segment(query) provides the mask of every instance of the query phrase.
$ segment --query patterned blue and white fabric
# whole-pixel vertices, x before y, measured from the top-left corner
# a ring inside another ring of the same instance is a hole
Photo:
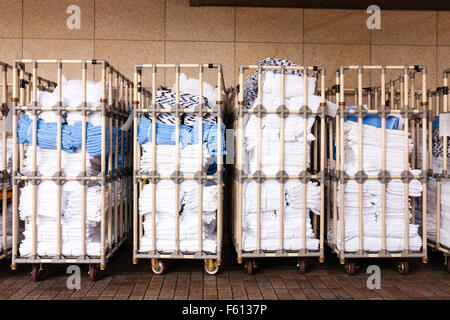
[[[157,90],[156,98],[156,102],[159,108],[166,109],[171,109],[175,105],[176,101],[176,93],[169,90]],[[194,95],[180,92],[180,105],[184,108],[195,108],[198,104],[199,100],[198,95]],[[180,124],[184,124],[192,127],[197,120],[197,116],[194,114],[183,114],[180,120]],[[158,121],[162,122],[162,123],[174,125],[175,123],[175,115],[167,113],[162,113],[158,115]],[[203,118],[204,122],[210,124],[216,124],[216,118],[213,114],[206,113]],[[208,107],[208,101],[206,97],[203,97],[203,104]]]

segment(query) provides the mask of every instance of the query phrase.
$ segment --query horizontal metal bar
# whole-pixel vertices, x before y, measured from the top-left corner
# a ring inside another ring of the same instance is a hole
[[[44,256],[45,257],[32,258],[22,257],[18,256],[20,257],[15,258],[14,263],[17,264],[31,264],[35,263],[35,264],[39,263],[52,264],[68,264],[73,263],[82,264],[86,263],[93,264],[99,264],[103,262],[100,256],[96,256],[84,258],[76,257],[66,257],[60,258]],[[113,247],[106,253],[105,257],[106,263],[112,255],[120,248],[127,238],[125,235],[119,242],[115,243]]]
[[[72,257],[57,259],[58,258],[48,257],[44,257],[40,258],[16,258],[14,261],[15,264],[36,264],[40,263],[47,264],[71,264],[75,263],[79,264],[88,263],[93,264],[97,263],[99,264],[101,263],[101,259],[97,257],[93,258],[88,258],[84,259],[76,257],[70,258]]]
[[[447,247],[440,245],[438,248],[435,243],[429,240],[427,242],[428,246],[442,252],[446,254],[449,254],[450,252],[450,248],[445,248]]]
[[[246,66],[240,66],[245,68],[243,69],[257,69],[261,68],[263,70],[278,70],[284,68],[282,69],[289,70],[307,70],[311,71],[315,70],[315,67],[313,66],[280,66],[256,65],[244,65]],[[323,68],[318,68],[318,70],[321,70]]]
[[[219,255],[215,254],[211,254],[202,252],[201,254],[186,254],[180,253],[182,254],[168,253],[155,254],[139,253],[134,256],[139,259],[193,259],[218,259]]]
[[[150,113],[154,111],[157,113],[166,114],[175,113],[178,111],[173,109],[152,108],[135,108],[136,113]],[[182,109],[183,110],[179,113],[200,113],[200,111],[203,113],[217,114],[218,112],[217,110],[213,109],[203,108],[202,110],[190,108]]]
[[[359,252],[342,252],[335,248],[334,251],[342,258],[350,258],[348,259],[355,258],[421,258],[426,257],[426,253],[421,251],[413,252],[415,251],[405,252],[388,252],[384,253],[378,252],[369,252],[365,251]]]
[[[296,252],[291,252],[285,251],[285,253],[281,254],[274,252],[265,252],[263,251],[259,253],[250,252],[246,252],[242,251],[241,253],[237,252],[239,257],[246,258],[273,258],[294,257],[319,257],[323,255],[320,251],[307,251],[306,253]]]
[[[206,68],[217,68],[221,65],[217,64],[141,64],[136,66],[143,68],[150,68],[154,67],[161,68],[173,68],[177,67],[186,68],[196,68],[200,66],[202,66]]]
[[[163,180],[171,180],[175,177],[171,175],[148,175],[142,174],[144,175],[136,175],[135,178],[139,180],[148,179],[154,179],[152,178]],[[217,180],[219,176],[208,175],[201,177],[200,177],[193,175],[184,175],[184,174],[178,179],[183,180],[197,180],[201,179],[206,180]]]
[[[300,180],[298,179],[302,180],[305,178],[298,176],[300,175],[287,175],[283,176],[273,175],[264,175],[261,177],[255,174],[251,174],[247,175],[246,174],[242,174],[242,179],[245,180],[256,180],[261,178],[268,179],[277,179],[284,178],[282,179]],[[305,179],[309,181],[312,180],[317,180],[321,179],[321,175],[317,175],[313,174],[315,175],[308,175]]]
[[[387,70],[404,70],[406,66],[409,70],[414,70],[416,66],[412,65],[406,65],[408,66],[403,65],[393,66],[383,66],[379,65],[379,66],[370,65],[366,65],[364,66],[344,66],[345,70],[357,70],[360,68],[362,68],[364,70],[380,70],[384,68]]]
[[[54,64],[60,62],[64,64],[80,64],[84,61],[87,63],[92,63],[93,61],[97,64],[100,64],[104,62],[107,63],[105,60],[78,60],[64,59],[60,60],[56,59],[19,59],[15,61],[17,61],[23,63],[31,63],[35,61],[36,62],[40,64]]]
[[[0,254],[0,260],[10,256],[12,252],[12,251],[10,248],[7,252]]]

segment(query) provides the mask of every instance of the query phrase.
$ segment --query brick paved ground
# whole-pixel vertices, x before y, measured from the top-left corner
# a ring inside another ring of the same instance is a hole
[[[81,290],[69,290],[66,286],[65,266],[57,265],[47,266],[44,280],[37,282],[31,282],[30,265],[20,265],[17,271],[10,271],[8,261],[0,261],[0,299],[97,299],[101,300],[122,299],[287,299],[450,299],[450,275],[444,271],[442,254],[430,253],[431,263],[424,265],[417,261],[411,261],[411,275],[401,276],[396,270],[396,264],[391,260],[377,261],[382,270],[380,290],[370,290],[366,288],[367,275],[365,271],[367,266],[376,262],[372,261],[363,262],[356,276],[348,276],[337,262],[336,256],[330,255],[326,264],[320,264],[314,260],[310,261],[308,273],[302,276],[296,269],[296,261],[292,259],[272,259],[261,262],[254,277],[247,275],[242,266],[237,265],[230,246],[226,246],[226,259],[218,276],[204,275],[201,261],[170,261],[166,263],[167,271],[165,275],[157,276],[151,273],[148,261],[143,260],[137,265],[131,265],[131,247],[127,244],[108,265],[107,269],[98,281],[90,282],[87,278],[87,267],[83,266]]]

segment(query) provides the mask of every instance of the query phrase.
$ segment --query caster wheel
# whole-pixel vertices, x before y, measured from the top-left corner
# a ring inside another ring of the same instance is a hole
[[[349,275],[355,275],[356,271],[356,262],[354,261],[348,261],[345,266],[346,272]]]
[[[157,275],[162,275],[165,271],[165,266],[163,262],[163,261],[156,259],[152,259],[152,265],[151,263],[152,272]]]
[[[96,281],[98,276],[98,274],[97,265],[93,264],[90,264],[89,266],[88,277],[90,281]]]
[[[298,261],[298,265],[299,271],[301,274],[305,274],[306,272],[306,258],[299,258]]]
[[[400,261],[398,265],[398,272],[403,275],[408,275],[409,273],[409,265],[407,261],[405,260],[401,261]]]
[[[247,274],[249,275],[253,275],[254,271],[254,263],[253,259],[247,259],[246,262],[246,266]]]
[[[214,275],[218,273],[219,271],[219,266],[216,261],[205,261],[204,266],[204,270],[207,274],[212,275]]]
[[[41,269],[39,265],[35,264],[33,264],[31,274],[32,280],[36,282],[40,280],[41,276]]]

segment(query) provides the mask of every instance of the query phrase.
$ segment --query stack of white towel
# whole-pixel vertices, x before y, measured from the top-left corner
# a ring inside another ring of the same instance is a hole
[[[283,213],[283,238],[284,244],[283,249],[288,250],[301,250],[303,247],[309,250],[317,250],[319,245],[319,240],[315,238],[312,229],[309,213],[311,211],[316,214],[320,214],[320,188],[316,182],[308,182],[306,186],[306,211],[307,215],[305,220],[303,214],[303,186],[301,182],[297,180],[287,180],[284,186],[283,203],[284,212]],[[261,249],[271,251],[279,249],[280,239],[280,183],[275,180],[266,180],[261,185]],[[257,185],[255,181],[249,181],[244,183],[244,192],[245,196],[243,205],[244,209],[243,222],[243,251],[252,251],[256,250],[257,242]],[[306,243],[303,245],[303,224],[306,223]]]
[[[299,250],[303,248],[310,250],[318,250],[319,244],[312,231],[310,213],[320,214],[320,188],[316,182],[307,182],[306,195],[303,195],[303,184],[298,180],[289,180],[285,182],[282,204],[284,208],[283,221],[284,241],[282,250]],[[303,116],[291,114],[285,118],[284,144],[285,142],[284,170],[287,174],[296,175],[309,168],[310,156],[310,143],[316,138],[310,132],[315,120],[315,116],[308,116],[305,128]],[[261,249],[271,251],[280,250],[280,183],[275,180],[265,180],[261,186]],[[261,171],[266,175],[275,175],[281,170],[280,161],[280,117],[275,114],[267,114],[261,120]],[[310,109],[317,110],[320,105],[321,97],[314,95],[316,83],[316,77],[307,77],[308,87],[308,93],[303,92],[303,77],[296,74],[285,74],[285,99],[284,104],[288,110],[300,110],[304,104],[304,95],[307,94],[307,104]],[[257,243],[257,185],[255,181],[245,181],[244,185],[243,204],[244,211],[243,218],[243,251],[256,251]],[[247,108],[252,109],[258,106],[258,95],[262,95],[261,104],[266,109],[278,109],[281,104],[281,74],[271,71],[264,71],[262,77],[262,92],[258,92],[254,101]],[[254,115],[244,117],[244,172],[251,175],[257,171],[257,161],[258,117]],[[306,223],[306,244],[302,243],[303,223]],[[303,214],[303,196],[306,196],[306,220]],[[306,154],[303,140],[306,134]],[[303,166],[303,161],[306,156],[306,167]]]
[[[381,251],[382,239],[382,200],[381,183],[376,180],[367,180],[363,185],[363,250],[370,251]],[[389,181],[386,188],[386,250],[391,251],[402,251],[405,247],[404,233],[405,225],[405,194],[404,183],[399,179]],[[345,251],[354,252],[359,250],[359,190],[358,183],[350,179],[344,186],[338,185],[337,204],[339,217],[342,213],[341,206],[340,188],[344,187],[345,240]],[[377,175],[381,169],[381,129],[374,126],[363,124],[363,169],[367,175]],[[386,170],[392,175],[400,175],[404,170],[403,162],[404,158],[404,131],[386,129]],[[358,123],[347,120],[344,124],[344,134],[345,170],[347,174],[354,175],[358,170]],[[409,224],[409,249],[415,251],[421,250],[422,240],[418,233],[418,225]],[[409,196],[418,197],[422,194],[422,186],[420,181],[414,179],[409,184]],[[337,232],[337,247],[341,249],[341,234],[340,221],[338,217]],[[333,243],[333,232],[332,227],[329,233],[329,242]],[[412,170],[407,168],[413,175],[420,174],[421,170]],[[412,141],[409,140],[409,153],[412,149]],[[411,219],[411,204],[409,204],[408,212]]]
[[[58,194],[56,184],[52,181],[41,181],[37,188],[37,254],[41,256],[54,256],[57,252],[57,211],[56,207]],[[61,194],[62,255],[67,256],[81,256],[81,232],[82,228],[81,221],[81,183],[74,181],[70,181],[63,184]],[[88,256],[99,256],[101,251],[100,237],[101,205],[101,188],[97,183],[87,185],[86,218],[86,248]],[[20,245],[20,255],[25,256],[32,254],[32,203],[33,193],[31,184],[26,184],[21,190],[19,202],[19,209],[20,219],[25,221],[24,238]],[[40,175],[51,176],[57,172],[57,150],[37,147],[37,168]],[[82,81],[63,78],[62,89],[62,99],[63,105],[75,107],[82,103]],[[78,176],[82,169],[82,156],[80,151],[70,152],[61,151],[61,164],[63,174],[67,176]],[[96,107],[100,105],[101,91],[101,82],[87,81],[87,106]],[[51,107],[57,103],[57,90],[51,93],[45,92],[38,92],[38,102],[40,106]],[[100,171],[100,158],[86,154],[86,169],[88,175],[98,175]],[[24,167],[20,172],[25,175],[31,175],[32,169],[33,150],[31,145],[25,145]],[[55,112],[46,111],[39,114],[39,118],[49,123],[57,123],[57,117]],[[81,112],[67,112],[65,115],[67,123],[72,124],[76,121],[81,121]],[[96,126],[101,125],[101,115],[97,112],[88,113],[87,121]]]
[[[440,240],[439,238],[440,245],[450,248],[450,205],[447,200],[450,196],[450,179],[442,178],[440,182]],[[428,181],[427,192],[427,239],[436,244],[437,236],[437,187],[435,178],[431,177]],[[432,163],[433,173],[437,174],[442,173],[443,167],[443,139],[439,135],[439,128],[435,128],[433,131],[433,144]],[[422,217],[420,207],[416,215],[416,221],[421,221]],[[447,170],[450,171],[450,156],[448,156]],[[448,153],[450,153],[450,148],[448,148]]]
[[[7,231],[5,235],[7,242],[7,246],[8,250],[11,246],[12,240],[12,206],[10,203],[7,207],[7,212],[1,212],[0,208],[0,253],[2,249],[3,235],[3,215],[6,215],[6,229]],[[0,139],[0,171],[6,170],[10,173],[12,166],[12,157],[13,153],[12,146],[12,139],[7,138],[6,149],[6,168],[3,168],[3,139]],[[11,185],[11,181],[9,178],[5,189],[10,189]],[[0,182],[0,193],[3,189],[3,184],[4,183]]]
[[[175,183],[170,180],[160,180],[156,186],[156,250],[163,252],[173,252],[175,248],[175,229],[176,221],[175,212],[179,212],[179,249],[183,252],[195,252],[199,250],[198,241],[199,219],[199,202],[198,197],[199,187],[197,182],[192,180],[184,180],[179,187],[179,203],[175,203]],[[202,229],[203,251],[212,253],[216,253],[216,226],[217,204],[217,184],[209,180],[203,187]],[[176,171],[176,157],[177,149],[176,145],[162,144],[156,145],[156,169],[152,163],[153,157],[151,141],[141,145],[142,151],[139,170],[143,175],[155,170],[161,175],[170,175]],[[184,146],[180,142],[179,153],[179,171],[183,174],[193,175],[199,171],[200,151],[203,155],[202,169],[206,172],[210,164],[214,163],[214,159],[208,150],[207,143],[188,144]],[[139,212],[144,218],[143,226],[144,233],[140,243],[140,252],[148,252],[152,250],[152,198],[153,184],[149,183],[144,185],[139,198]],[[180,93],[185,95],[187,105],[194,107],[198,104],[199,80],[180,74]],[[214,108],[218,93],[217,89],[203,81],[203,95],[208,102],[207,107]],[[160,95],[159,100],[160,107],[169,108],[173,107],[174,100],[172,96],[176,90],[175,83],[171,92],[167,92],[165,96]],[[193,126],[197,119],[195,114],[183,114],[183,121],[185,125]],[[168,124],[175,123],[172,115],[163,114],[158,117],[159,121]],[[205,123],[211,124],[216,123],[216,117],[211,114],[206,114],[203,119]]]
[[[55,149],[50,149],[37,147],[37,166],[41,175],[48,176],[53,176],[57,171],[57,153]],[[67,176],[77,176],[82,170],[82,155],[81,151],[71,152],[67,152],[61,151],[61,168],[63,173]],[[33,150],[32,145],[24,145],[25,155],[23,163],[24,167],[20,172],[25,175],[32,175],[33,155]],[[101,159],[98,157],[93,157],[86,153],[86,170],[88,175],[95,175],[100,172],[101,164]]]
[[[57,246],[57,185],[52,181],[42,181],[37,188],[37,254],[43,256],[52,256],[56,254]],[[80,182],[70,181],[64,184],[61,191],[62,254],[66,256],[79,256],[81,253],[81,234],[82,230],[81,219],[82,204],[81,199],[81,192],[82,188]],[[100,240],[101,202],[101,191],[98,185],[87,186],[86,197],[86,244],[87,254],[91,256],[100,256]],[[24,234],[25,238],[20,245],[20,253],[24,256],[31,254],[32,246],[32,203],[25,199],[32,199],[33,194],[32,189],[32,185],[28,184],[21,190],[19,210],[21,220],[27,221],[27,226]]]
[[[176,212],[178,211],[179,215],[179,247],[182,252],[197,252],[199,248],[198,246],[199,218],[199,200],[198,195],[199,187],[197,182],[192,180],[187,180],[182,182],[179,187],[179,202],[175,203],[175,185],[173,181],[169,180],[160,180],[156,186],[156,249],[161,252],[173,252],[175,249]],[[204,252],[216,253],[216,224],[217,198],[217,185],[214,183],[208,183],[202,186],[203,193],[202,210],[202,248]],[[144,216],[144,234],[141,239],[140,252],[149,252],[152,248],[152,194],[154,184],[144,184],[139,200],[139,214]]]
[[[12,139],[8,138],[5,140],[7,141],[6,146],[6,168],[3,168],[3,139],[0,139],[0,171],[4,170],[5,169],[9,171],[12,167],[12,162],[13,150]]]
[[[199,170],[199,163],[200,159],[199,155],[200,147],[202,148],[203,156],[203,162],[202,166],[206,171],[209,161],[213,161],[212,160],[205,142],[203,145],[198,144],[188,145],[183,148],[179,147],[179,165],[181,173],[189,174],[193,174]],[[156,169],[159,174],[164,175],[169,175],[176,171],[176,155],[177,149],[175,145],[164,145],[156,145]],[[152,151],[152,143],[149,142],[142,145],[142,154],[140,164],[140,169],[141,173],[148,173],[153,170],[152,165],[153,154]]]
[[[6,237],[7,249],[11,248],[12,244],[12,204],[7,205],[7,211],[0,214],[0,252],[2,251],[3,247],[3,242],[4,236]],[[6,234],[3,234],[3,215],[6,215]]]
[[[450,179],[441,179],[440,217],[440,244],[450,249],[450,203],[447,201],[450,196]],[[435,243],[437,239],[437,210],[436,206],[437,202],[437,194],[436,179],[431,177],[428,181],[427,192],[427,231],[427,237],[431,242]],[[420,219],[417,214],[416,217],[417,221],[420,221]]]

